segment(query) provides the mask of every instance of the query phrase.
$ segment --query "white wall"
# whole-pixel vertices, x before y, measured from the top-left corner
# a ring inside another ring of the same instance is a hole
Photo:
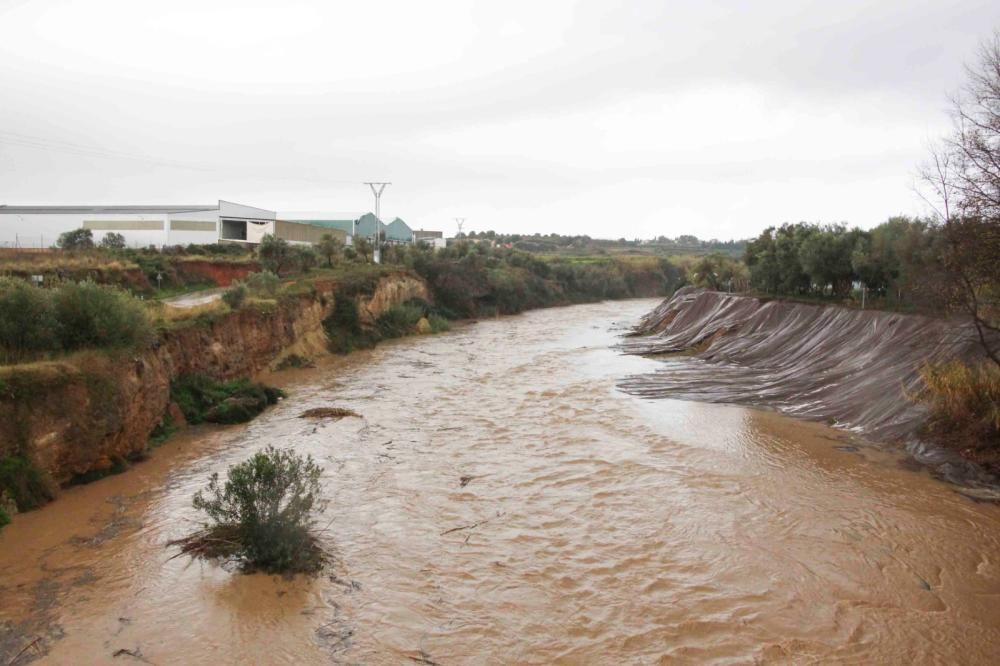
[[[13,246],[16,241],[23,247],[49,247],[54,245],[60,234],[81,228],[85,221],[159,221],[163,223],[163,230],[117,230],[124,236],[129,247],[164,244],[167,240],[166,214],[104,213],[0,213],[0,243],[4,246]],[[95,229],[93,233],[95,244],[109,232]]]
[[[176,230],[171,227],[168,234],[168,245],[204,244],[218,243],[219,238],[219,211],[214,211],[198,211],[182,213],[173,213],[169,215],[171,222],[178,221],[212,222],[215,226],[215,230],[209,231]]]

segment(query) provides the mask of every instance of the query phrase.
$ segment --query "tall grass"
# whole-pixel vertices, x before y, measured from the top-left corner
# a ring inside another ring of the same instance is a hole
[[[984,362],[969,364],[957,361],[927,364],[919,372],[925,386],[914,395],[917,401],[927,406],[930,413],[927,427],[945,443],[955,446],[993,449],[1000,447],[1000,369],[994,363]]]

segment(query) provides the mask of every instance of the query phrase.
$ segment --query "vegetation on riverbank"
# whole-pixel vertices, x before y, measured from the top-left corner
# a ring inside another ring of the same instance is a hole
[[[98,348],[107,349],[134,347],[147,340],[151,331],[149,319],[142,303],[120,288],[87,281],[77,283],[67,282],[53,289],[45,289],[16,278],[0,278],[0,363],[32,361],[56,353]]]
[[[50,501],[55,495],[55,489],[50,481],[41,470],[28,459],[22,455],[13,455],[0,458],[0,496],[4,496],[13,502],[19,512],[36,508]]]
[[[171,398],[179,407],[188,423],[194,425],[205,422],[223,424],[243,423],[250,420],[285,396],[284,391],[245,379],[228,382],[218,382],[204,375],[187,375],[176,379],[171,384]]]
[[[995,472],[1000,472],[1000,369],[994,364],[987,361],[971,364],[957,361],[924,365],[920,372],[924,385],[913,398],[928,407],[929,417],[925,427],[925,434],[938,443],[963,452],[966,457],[985,464]]]
[[[206,488],[197,492],[193,499],[194,507],[209,517],[201,530],[190,536],[170,543],[180,547],[182,553],[210,559],[236,560],[247,571],[261,569],[271,573],[312,573],[321,569],[327,559],[315,532],[315,517],[327,507],[321,493],[320,479],[323,471],[310,456],[302,456],[289,449],[279,449],[270,446],[246,460],[229,468],[224,483],[217,473],[212,475]]]

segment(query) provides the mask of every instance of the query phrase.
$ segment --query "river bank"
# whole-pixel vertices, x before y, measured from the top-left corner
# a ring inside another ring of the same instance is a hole
[[[599,259],[570,263],[543,261],[522,253],[463,245],[438,252],[411,247],[400,257],[411,264],[376,266],[360,262],[342,262],[333,268],[287,278],[270,293],[256,294],[244,304],[230,305],[217,300],[178,309],[159,301],[148,306],[158,330],[150,341],[116,349],[89,349],[45,360],[0,367],[0,516],[34,507],[56,496],[59,487],[116,473],[143,458],[171,430],[185,423],[172,391],[176,382],[188,378],[221,382],[250,379],[285,362],[298,365],[332,352],[345,353],[374,344],[381,338],[436,330],[448,326],[444,319],[515,313],[528,309],[615,297],[662,294],[677,276],[674,268],[658,262]],[[228,261],[212,277],[220,284],[235,279],[234,269],[248,271],[248,265]]]
[[[745,404],[775,409],[786,415],[818,421],[879,441],[900,441],[917,461],[929,465],[949,481],[983,489],[983,496],[998,497],[999,482],[995,473],[973,462],[975,453],[935,446],[922,436],[929,412],[915,397],[924,386],[920,371],[924,364],[955,360],[966,362],[983,357],[977,334],[967,322],[874,310],[860,310],[683,288],[645,316],[622,346],[624,353],[657,356],[661,360],[655,372],[627,377],[620,383],[623,389],[644,397],[668,397],[709,402]]]
[[[66,491],[66,499],[22,516],[0,534],[2,662],[39,637],[39,663],[117,663],[113,652],[125,648],[154,663],[268,662],[273,663],[500,663],[708,661],[783,663],[838,661],[992,663],[1000,629],[994,598],[1000,591],[1000,573],[993,556],[1000,544],[1000,507],[972,502],[925,473],[900,465],[900,452],[824,426],[744,407],[632,396],[615,388],[624,376],[651,372],[659,361],[617,353],[611,346],[658,300],[640,300],[541,310],[457,328],[441,335],[403,339],[347,356],[322,358],[316,367],[271,375],[291,396],[249,424],[182,432],[130,473]],[[189,532],[196,517],[190,497],[208,478],[268,443],[278,443],[315,456],[325,466],[324,495],[331,503],[322,527],[335,564],[320,579],[246,576],[174,556],[165,543]],[[333,405],[351,409],[364,417],[319,423],[297,418],[306,409]]]
[[[267,307],[245,307],[234,311],[224,310],[160,329],[150,348],[131,351],[80,353],[66,359],[0,367],[0,458],[26,460],[50,486],[60,486],[80,477],[97,476],[147,456],[153,431],[164,422],[182,426],[179,408],[172,402],[171,383],[179,377],[202,376],[224,381],[253,377],[292,355],[307,357],[327,355],[329,340],[324,323],[342,298],[352,301],[359,325],[371,326],[385,311],[411,300],[430,298],[425,282],[404,270],[373,276],[363,284],[316,280],[298,293],[290,293]]]

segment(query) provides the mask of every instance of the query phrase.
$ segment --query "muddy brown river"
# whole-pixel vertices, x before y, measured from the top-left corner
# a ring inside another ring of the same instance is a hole
[[[0,662],[57,664],[351,664],[996,663],[1000,640],[1000,507],[974,502],[920,470],[901,464],[897,449],[858,441],[829,428],[743,407],[632,397],[615,388],[622,377],[658,367],[653,359],[623,356],[612,348],[619,334],[657,303],[641,300],[551,309],[465,326],[441,336],[413,338],[271,379],[287,386],[291,397],[247,426],[188,430],[123,475],[71,490],[42,510],[20,516],[0,534]],[[329,507],[320,524],[335,563],[318,579],[244,575],[176,554],[164,544],[191,531],[198,517],[189,503],[206,479],[270,442],[308,452],[323,463]],[[305,408],[351,407],[365,418],[317,423],[296,418]]]

